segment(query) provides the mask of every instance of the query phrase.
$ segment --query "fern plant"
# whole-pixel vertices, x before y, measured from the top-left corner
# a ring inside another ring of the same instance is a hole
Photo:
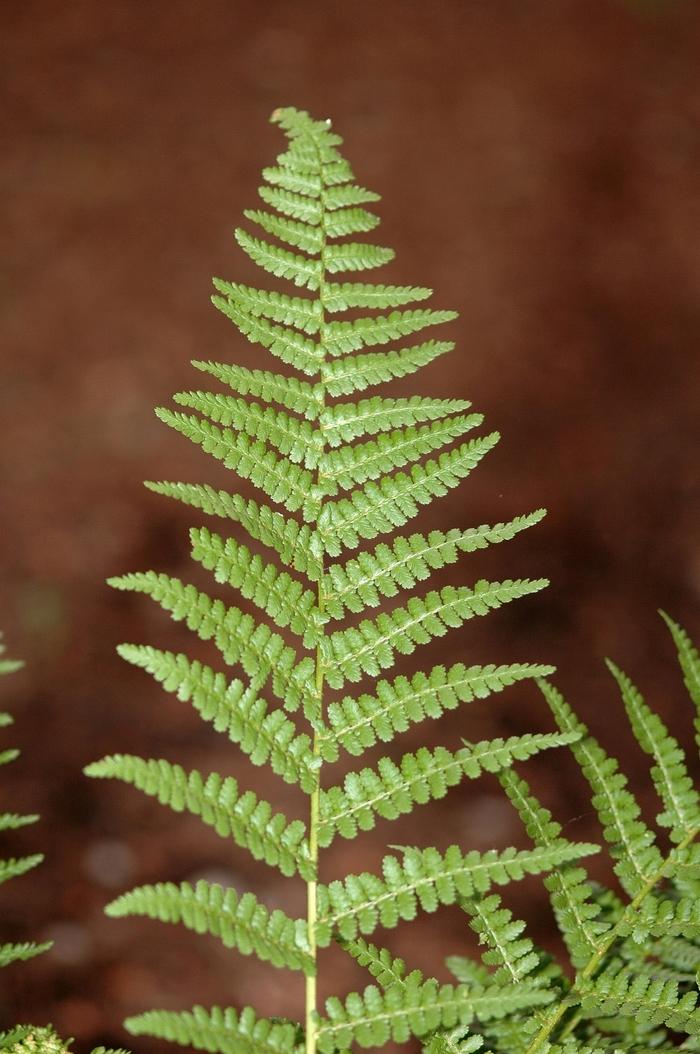
[[[51,946],[51,942],[38,943],[32,942],[0,944],[0,967],[16,962],[28,960],[45,951]],[[37,853],[22,857],[0,860],[0,884],[25,874],[42,862],[44,855]],[[12,831],[37,822],[38,816],[4,812],[0,816],[0,831]],[[5,658],[5,648],[0,633],[0,676],[9,674],[21,668],[22,662]],[[0,751],[0,765],[5,765],[15,760],[20,755],[17,749],[11,748]],[[11,715],[0,711],[0,727],[7,727],[12,724]]]
[[[693,783],[685,753],[627,675],[613,663],[607,663],[617,683],[636,741],[651,760],[650,774],[662,808],[655,820],[666,833],[665,844],[646,822],[616,758],[609,756],[552,685],[542,680],[541,689],[561,732],[572,736],[571,750],[591,788],[592,798],[613,863],[619,889],[611,889],[592,881],[579,861],[555,866],[544,882],[572,967],[565,972],[527,938],[523,921],[514,919],[497,894],[490,892],[462,899],[461,904],[484,949],[480,962],[459,956],[447,961],[457,979],[534,984],[547,998],[541,1006],[511,1013],[505,1020],[481,1025],[488,1050],[505,1054],[621,1054],[625,1052],[700,1050],[700,1007],[698,999],[700,960],[700,794]],[[546,848],[561,839],[561,827],[514,769],[503,769],[498,777],[536,846]],[[700,745],[700,656],[682,627],[663,614],[677,647],[684,680],[696,711],[696,737]],[[435,1035],[429,1047],[434,1054],[477,1049],[463,1044],[461,1029]]]
[[[421,583],[463,554],[506,541],[542,519],[541,509],[505,523],[422,533],[403,532],[425,506],[464,480],[498,441],[497,433],[471,435],[483,422],[466,401],[420,394],[402,398],[364,392],[413,373],[452,349],[452,343],[423,334],[454,319],[456,313],[422,306],[432,293],[428,288],[371,283],[364,274],[392,260],[392,251],[361,239],[379,223],[368,207],[379,197],[357,183],[330,125],[292,108],[272,115],[290,141],[258,191],[265,207],[244,213],[259,233],[235,232],[240,248],[268,275],[288,281],[300,294],[215,279],[214,303],[244,336],[290,368],[284,372],[216,362],[194,362],[197,369],[228,387],[228,393],[194,390],[175,395],[177,408],[156,411],[163,421],[261,492],[255,500],[199,482],[147,483],[150,489],[238,527],[236,538],[197,524],[191,531],[191,556],[222,586],[229,587],[256,611],[255,615],[169,575],[145,570],[110,580],[117,589],[145,594],[204,641],[211,641],[235,676],[187,656],[142,644],[123,644],[119,653],[185,701],[256,764],[297,787],[308,797],[308,820],[289,819],[232,779],[186,770],[166,760],[115,755],[90,765],[89,775],[123,780],[178,811],[187,810],[257,859],[307,884],[307,916],[294,918],[265,906],[256,896],[209,882],[147,885],[122,894],[107,909],[112,916],[141,915],[216,935],[228,947],[305,976],[304,1020],[289,1022],[248,1007],[149,1011],[126,1022],[132,1034],[156,1036],[209,1051],[324,1054],[467,1026],[546,1004],[550,997],[537,979],[470,976],[452,985],[425,978],[363,942],[377,931],[462,898],[486,897],[494,886],[571,864],[597,848],[555,836],[524,850],[477,852],[461,846],[398,849],[384,858],[380,871],[320,882],[323,849],[442,796],[462,779],[507,770],[513,762],[577,738],[576,730],[415,751],[358,769],[336,784],[329,771],[341,755],[358,757],[379,742],[388,743],[411,726],[527,678],[547,676],[552,668],[523,661],[501,666],[456,664],[386,679],[396,660],[454,628],[543,588],[545,580],[507,579],[425,591]],[[316,1004],[319,955],[334,939],[369,968],[376,982],[347,997]],[[368,677],[375,686],[353,692]]]

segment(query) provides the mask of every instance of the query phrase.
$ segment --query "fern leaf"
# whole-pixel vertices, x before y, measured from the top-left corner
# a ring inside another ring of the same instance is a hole
[[[32,942],[25,942],[23,943],[8,943],[0,945],[0,968],[7,966],[15,962],[27,961],[43,953],[52,947],[52,942],[47,942],[40,944]]]
[[[393,984],[401,984],[405,981],[407,972],[404,960],[393,956],[387,949],[380,948],[360,938],[353,941],[340,941],[341,945],[358,963],[362,967],[368,971],[381,987],[386,989]]]
[[[283,376],[269,371],[251,370],[241,366],[208,361],[194,360],[192,366],[213,376],[242,396],[250,395],[272,404],[278,403],[289,410],[301,414],[309,420],[316,420],[322,408],[322,402],[318,387],[302,380]]]
[[[250,791],[240,794],[236,779],[230,777],[224,778],[215,773],[205,777],[196,770],[188,771],[163,759],[144,759],[129,755],[112,755],[88,766],[85,773],[93,777],[119,779],[154,797],[177,812],[187,811],[199,817],[222,837],[230,837],[256,859],[278,868],[284,875],[291,876],[298,872],[307,882],[314,879],[314,868],[309,857],[305,824],[299,820],[288,821],[282,812],[274,813],[271,805]]]
[[[283,560],[296,570],[306,574],[313,581],[318,581],[321,574],[322,544],[315,531],[308,526],[286,517],[271,507],[201,484],[188,484],[173,482],[147,482],[146,486],[155,493],[170,497],[210,514],[233,520],[241,524],[253,538],[274,549]]]
[[[328,313],[336,313],[353,308],[374,309],[384,309],[402,306],[406,304],[424,300],[431,296],[433,290],[421,287],[399,286],[359,283],[330,283],[325,286],[324,305]]]
[[[250,316],[262,316],[284,326],[291,326],[311,335],[318,333],[321,325],[322,314],[320,300],[304,297],[294,297],[274,291],[263,290],[237,283],[233,283],[214,277],[213,283],[218,292],[230,300]],[[306,231],[313,234],[316,239],[320,238],[319,232],[305,226]],[[302,225],[294,224],[295,229],[299,229]],[[290,222],[277,220],[279,224]],[[280,381],[289,380],[279,376]]]
[[[597,812],[613,856],[617,861],[615,869],[625,890],[633,897],[654,875],[661,873],[664,863],[655,842],[654,835],[640,817],[641,811],[634,797],[627,788],[627,781],[614,758],[608,756],[597,741],[588,734],[588,730],[575,716],[560,694],[549,684],[542,682],[540,687],[561,730],[580,733],[580,738],[572,744],[571,749],[593,791],[592,803]]]
[[[576,864],[554,867],[544,880],[561,933],[575,967],[584,967],[597,954],[601,938],[610,928],[610,923],[600,918],[601,908],[595,901],[585,870]],[[561,837],[561,827],[552,817],[551,813],[535,798],[526,782],[511,769],[503,769],[499,774],[500,782],[517,811],[529,836],[536,845],[546,848],[558,844]]]
[[[148,595],[177,621],[182,621],[203,640],[213,640],[228,665],[240,664],[249,677],[262,681],[270,677],[273,691],[284,702],[287,709],[296,711],[304,698],[313,664],[309,657],[297,664],[295,651],[284,643],[283,638],[236,607],[226,607],[221,600],[213,600],[206,594],[172,576],[143,571],[109,579],[109,585],[121,590],[141,592]]]
[[[695,724],[696,730],[696,740],[700,746],[700,655],[684,629],[663,611],[660,613],[670,631],[676,647],[685,685],[690,697],[696,708],[697,716]]]
[[[422,344],[398,350],[350,355],[340,360],[324,363],[321,373],[321,380],[330,396],[344,396],[395,379],[399,379],[416,371],[454,348],[453,342],[435,341],[428,341]]]
[[[310,740],[307,734],[298,734],[294,725],[281,710],[268,711],[267,704],[252,689],[246,689],[240,680],[229,682],[223,674],[196,660],[190,660],[185,656],[147,646],[124,644],[116,649],[122,658],[150,673],[163,687],[183,701],[191,701],[198,713],[218,731],[224,733],[248,755],[252,763],[258,766],[268,763],[274,772],[287,782],[299,784],[307,793],[315,784],[318,762],[313,759]]]
[[[388,742],[414,724],[429,718],[435,719],[464,703],[485,698],[522,680],[549,675],[553,668],[532,664],[492,665],[467,667],[459,663],[447,668],[438,665],[428,673],[419,672],[408,678],[401,676],[392,682],[381,681],[376,684],[376,696],[363,695],[356,699],[349,697],[329,703],[327,710],[328,729],[321,732],[319,738],[327,752],[327,760],[335,760],[338,745],[355,757],[375,745],[377,741]]]
[[[321,847],[329,845],[336,834],[346,838],[355,838],[358,832],[373,829],[377,816],[392,820],[403,814],[411,812],[415,805],[441,798],[465,776],[472,779],[478,778],[484,771],[495,772],[517,760],[523,760],[542,750],[562,745],[572,740],[568,736],[541,734],[531,734],[467,745],[455,752],[439,747],[433,750],[422,747],[414,754],[405,754],[398,765],[388,757],[380,758],[376,769],[367,768],[347,775],[344,784],[321,792],[318,836]]]
[[[700,1035],[700,1011],[697,1007],[697,994],[692,992],[680,995],[677,982],[651,978],[645,975],[634,975],[614,963],[587,986],[582,997],[583,1010],[601,1013],[621,1013],[636,1018],[641,1024],[656,1025],[663,1024],[676,1031]]]
[[[456,399],[438,399],[416,396],[409,398],[384,398],[378,396],[357,402],[341,403],[324,409],[320,418],[325,440],[332,448],[366,435],[371,435],[446,417],[451,414],[468,409],[470,405],[468,401]]]
[[[361,539],[370,540],[383,533],[390,533],[418,514],[421,506],[430,503],[434,497],[442,496],[470,474],[479,462],[498,442],[499,434],[493,433],[488,436],[473,440],[424,464],[414,466],[409,473],[399,472],[381,478],[377,483],[371,482],[364,487],[352,492],[348,498],[324,504],[318,516],[317,527],[329,555],[336,556],[345,548],[358,548]]]
[[[240,1013],[230,1008],[224,1009],[195,1006],[191,1011],[179,1012],[155,1010],[127,1019],[124,1026],[132,1035],[153,1037],[217,1054],[300,1054],[303,1049],[296,1023],[258,1017],[252,1008],[246,1007]]]
[[[174,401],[180,405],[195,409],[213,422],[243,433],[252,438],[268,444],[295,464],[302,464],[306,468],[317,468],[322,454],[321,434],[314,431],[309,422],[300,420],[281,411],[222,394],[198,391],[175,393]]]
[[[424,849],[406,848],[402,861],[393,856],[384,857],[381,877],[367,873],[349,876],[344,880],[319,887],[319,911],[316,939],[321,947],[328,944],[335,931],[346,940],[354,940],[358,934],[370,935],[378,925],[393,929],[401,919],[413,920],[419,908],[432,913],[440,905],[455,903],[458,897],[470,897],[476,892],[485,892],[494,884],[502,884],[551,869],[559,864],[597,851],[598,846],[568,843],[562,840],[558,845],[519,851],[512,848],[499,852],[493,850],[482,854],[474,850],[464,854],[458,846],[452,846],[443,854],[432,848]]]
[[[209,934],[219,938],[226,947],[235,948],[243,955],[254,954],[278,967],[286,967],[311,975],[315,966],[309,954],[305,919],[290,919],[279,908],[271,912],[251,893],[238,894],[234,889],[201,880],[194,885],[184,882],[178,886],[172,883],[142,886],[122,895],[106,906],[106,912],[111,918],[138,915],[169,923],[179,923],[199,934]]]
[[[526,924],[522,920],[514,919],[512,913],[502,905],[501,898],[496,894],[485,897],[476,897],[464,902],[463,907],[470,916],[470,927],[477,934],[480,943],[488,949],[481,954],[485,965],[498,967],[492,978],[496,983],[517,985],[532,974],[540,964],[540,959],[531,940],[522,936]]]
[[[12,858],[0,860],[0,884],[26,873],[40,864],[44,858],[43,854],[33,854],[20,858]]]
[[[353,234],[370,232],[378,226],[379,220],[377,216],[365,209],[354,207],[350,207],[336,210],[325,217],[324,222],[324,228],[327,237],[332,238],[346,237]]]
[[[409,600],[407,606],[379,616],[373,621],[365,620],[356,627],[325,636],[321,645],[326,678],[331,687],[342,688],[346,681],[359,681],[365,673],[374,677],[394,664],[396,653],[411,654],[417,647],[445,634],[450,628],[459,627],[468,619],[496,609],[511,601],[545,588],[546,580],[494,582],[479,581],[472,587],[449,587]]]
[[[427,309],[413,309],[405,311],[395,311],[388,315],[371,316],[348,321],[338,321],[329,323],[324,329],[324,349],[333,356],[343,355],[369,347],[385,344],[412,334],[430,326],[442,324],[454,320],[457,316],[456,312]]]
[[[404,465],[415,463],[426,455],[444,447],[481,424],[483,419],[480,414],[450,417],[426,424],[417,429],[412,427],[381,435],[376,439],[354,446],[344,446],[331,452],[324,458],[322,470],[325,492],[329,495],[335,494],[338,487],[347,491]]]
[[[222,462],[226,467],[234,470],[242,479],[249,480],[264,492],[271,500],[282,505],[289,511],[294,512],[307,505],[309,494],[313,489],[313,476],[309,471],[278,457],[262,442],[217,426],[195,416],[160,408],[156,412],[161,420],[193,442],[201,446],[203,450]]]
[[[258,190],[259,195],[264,202],[283,215],[291,219],[300,221],[311,226],[318,226],[322,215],[320,203],[303,195],[280,188],[261,186]],[[269,266],[264,255],[259,253],[255,254],[244,244],[240,245],[255,262],[278,277],[285,277],[295,281],[293,275],[284,273],[280,274]],[[317,284],[313,284],[308,287],[313,290],[317,288]],[[237,232],[237,240],[241,243]]]
[[[268,563],[232,538],[225,539],[205,528],[193,528],[190,532],[193,558],[208,570],[212,571],[217,582],[227,584],[240,591],[242,595],[271,617],[279,628],[289,628],[303,639],[304,646],[310,648],[317,644],[323,619],[317,607],[316,595],[273,563]]]
[[[694,787],[688,772],[684,754],[676,740],[670,736],[666,727],[659,717],[650,709],[633,683],[615,664],[608,662],[608,667],[617,681],[632,728],[643,751],[653,758],[654,762],[651,773],[655,787],[664,805],[664,811],[656,818],[660,824],[670,829],[670,837],[677,844],[700,830],[700,797]]]
[[[312,340],[295,329],[277,325],[260,315],[254,315],[244,310],[235,301],[214,295],[211,301],[224,315],[232,321],[240,332],[252,343],[261,345],[282,361],[308,375],[314,375],[318,373],[322,358],[319,346]]]
[[[25,814],[3,813],[0,816],[0,832],[8,830],[16,830],[35,823],[39,820],[39,816],[35,814]]]
[[[457,561],[461,553],[468,553],[511,539],[518,533],[539,522],[544,516],[544,510],[538,510],[528,515],[517,517],[512,521],[462,530],[454,529],[448,532],[433,531],[426,535],[397,536],[391,546],[381,543],[373,551],[361,553],[344,564],[332,564],[326,570],[327,582],[324,592],[324,609],[331,618],[342,619],[347,611],[358,613],[366,608],[379,606],[383,597],[393,597],[401,590],[407,590],[430,577],[431,573]]]
[[[252,237],[239,227],[235,232],[236,241],[254,263],[275,276],[293,281],[295,285],[314,291],[318,289],[322,272],[321,262],[317,259],[282,249],[262,239]],[[277,192],[274,196],[279,201],[292,202],[293,196],[296,215],[309,221],[309,216],[314,212],[309,201],[288,193]],[[262,198],[272,205],[273,193]],[[280,208],[283,212],[288,210]]]
[[[306,222],[281,216],[262,210],[244,210],[244,216],[270,234],[294,248],[310,255],[318,255],[323,245],[322,233],[319,227]]]
[[[465,1027],[476,1018],[485,1021],[504,1016],[516,1009],[542,1001],[542,993],[530,991],[524,983],[518,989],[494,986],[482,990],[465,986],[441,985],[433,977],[425,981],[419,971],[413,971],[402,985],[394,985],[383,991],[375,986],[369,986],[361,993],[351,993],[343,1003],[335,997],[326,1001],[326,1018],[321,1020],[318,1031],[318,1047],[325,1054],[345,1050],[353,1041],[363,1048],[381,1046],[390,1041],[404,1044],[413,1036],[423,1038],[441,1028],[452,1028],[459,1024]]]

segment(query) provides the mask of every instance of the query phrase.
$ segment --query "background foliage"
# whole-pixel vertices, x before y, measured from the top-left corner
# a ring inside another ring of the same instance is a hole
[[[609,653],[642,684],[678,734],[673,652],[662,644],[654,608],[661,603],[692,627],[697,609],[697,350],[700,264],[692,231],[699,204],[697,184],[700,14],[692,3],[463,3],[355,5],[352,17],[336,5],[230,5],[216,0],[197,14],[191,6],[76,2],[67,8],[30,2],[2,9],[3,77],[12,143],[4,161],[14,264],[2,291],[4,448],[14,454],[4,471],[2,597],[12,653],[37,658],[5,688],[25,757],[4,774],[42,823],[12,844],[31,852],[39,835],[49,860],[31,879],[36,902],[6,886],[14,938],[55,939],[55,950],[10,979],[12,1000],[26,1020],[47,1012],[62,1033],[95,1042],[138,1001],[185,1005],[195,985],[204,1002],[297,1000],[290,985],[193,937],[184,961],[181,936],[144,943],[141,924],[111,923],[100,916],[105,894],[163,875],[224,877],[248,888],[264,873],[159,808],[85,785],[78,769],[97,754],[118,749],[175,757],[186,767],[215,768],[254,781],[182,706],[154,694],[112,654],[115,640],[152,638],[156,619],[137,599],[113,597],[100,583],[108,573],[154,563],[176,575],[187,558],[181,541],[188,518],[141,491],[143,476],[196,478],[201,460],[154,421],[149,408],[192,382],[188,359],[255,356],[208,305],[210,273],[232,273],[230,229],[257,186],[259,162],[277,149],[265,117],[282,100],[333,113],[361,180],[384,194],[382,234],[399,254],[394,279],[429,283],[459,312],[460,359],[431,366],[431,390],[471,399],[505,438],[470,487],[467,509],[457,493],[425,524],[494,521],[546,503],[549,520],[518,542],[519,572],[549,576],[554,584],[521,620],[515,608],[470,631],[475,653],[499,661],[518,652],[557,661],[561,684],[597,734],[629,745],[600,656]],[[429,815],[445,846],[466,838],[475,849],[519,838],[519,828],[487,781]],[[546,726],[545,710],[532,692],[447,724],[443,734],[474,739]],[[585,840],[593,828],[584,787],[563,761],[555,779],[570,803],[566,836]],[[454,944],[455,915],[430,916],[420,933],[422,966],[430,970]],[[380,823],[362,845],[337,845],[337,871],[374,869],[387,831]],[[553,802],[549,759],[527,774],[550,806]],[[328,976],[329,990],[355,986],[339,955]],[[464,658],[453,639],[434,661]],[[639,781],[646,765],[635,753],[626,767]],[[38,779],[49,763],[56,776],[52,787]],[[469,569],[489,577],[487,557]]]

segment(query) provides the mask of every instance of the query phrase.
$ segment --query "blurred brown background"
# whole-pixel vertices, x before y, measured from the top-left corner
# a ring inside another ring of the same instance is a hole
[[[116,657],[113,646],[122,639],[187,650],[189,637],[146,599],[114,594],[103,583],[109,574],[152,567],[207,582],[188,566],[186,527],[205,520],[143,490],[142,478],[223,479],[208,458],[155,420],[151,407],[204,380],[187,365],[192,357],[259,363],[264,357],[208,305],[210,274],[247,281],[258,278],[230,235],[244,208],[255,206],[259,170],[281,150],[280,134],[266,121],[274,106],[292,104],[334,119],[360,181],[383,194],[381,240],[398,251],[383,280],[431,285],[437,305],[459,308],[458,351],[394,389],[468,396],[505,439],[469,482],[430,509],[421,525],[472,525],[547,505],[546,523],[507,546],[462,561],[444,580],[548,575],[552,588],[455,634],[404,669],[439,661],[550,660],[559,666],[559,683],[644,787],[645,763],[633,749],[601,657],[610,653],[639,681],[679,734],[687,735],[688,716],[669,641],[654,611],[660,605],[700,633],[698,342],[700,338],[700,6],[694,2],[636,3],[619,0],[457,0],[300,3],[5,0],[0,8],[3,250],[0,292],[2,473],[1,623],[12,655],[27,659],[27,670],[3,684],[3,709],[12,708],[23,758],[2,775],[4,804],[41,811],[41,825],[3,838],[4,855],[41,846],[48,860],[35,875],[2,888],[2,938],[54,938],[53,953],[2,975],[2,1021],[48,1020],[80,1042],[126,1043],[120,1019],[148,1007],[252,1003],[266,1013],[295,1013],[301,991],[297,979],[222,950],[216,942],[153,923],[107,921],[101,906],[128,884],[205,875],[257,891],[269,903],[302,912],[302,890],[200,827],[123,788],[82,778],[81,766],[107,752],[134,752],[232,773],[295,816],[303,806],[292,790],[246,762],[191,711]],[[523,838],[493,781],[483,780],[355,843],[338,843],[324,865],[324,878],[376,866],[387,841],[500,847]],[[449,716],[439,727],[418,726],[398,744],[405,749],[550,726],[535,689],[522,688]],[[471,947],[460,913],[446,911],[388,935],[390,947],[443,976],[442,956]],[[575,838],[595,833],[583,787],[563,752],[529,763],[528,773]],[[535,881],[513,889],[510,902],[529,915],[538,940],[557,946]],[[322,980],[324,993],[360,984],[354,968],[331,951]]]

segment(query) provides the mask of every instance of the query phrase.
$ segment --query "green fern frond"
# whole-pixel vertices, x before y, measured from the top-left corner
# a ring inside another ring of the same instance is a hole
[[[0,968],[11,964],[15,962],[26,961],[49,950],[52,946],[52,941],[41,943],[27,942],[10,944],[12,943],[7,943],[0,945]]]
[[[597,953],[602,935],[610,929],[610,922],[601,918],[601,906],[596,902],[585,870],[576,863],[560,867],[555,867],[543,880],[572,963],[576,967],[584,966]],[[561,825],[554,820],[551,814],[533,795],[526,781],[512,770],[505,769],[498,774],[499,781],[516,809],[529,836],[536,845],[546,848],[557,844],[561,837]]]
[[[208,570],[213,571],[216,582],[233,587],[270,617],[279,628],[289,628],[303,639],[304,646],[308,648],[316,646],[324,619],[317,606],[316,594],[273,563],[265,561],[232,538],[225,539],[206,528],[193,528],[190,532],[193,558]]]
[[[413,1036],[422,1038],[442,1028],[452,1028],[458,1024],[466,1026],[476,1019],[485,1021],[504,1016],[516,1009],[541,1002],[541,993],[528,990],[526,984],[514,989],[493,985],[484,991],[466,986],[441,985],[433,977],[425,981],[419,971],[413,971],[402,985],[395,985],[384,991],[375,986],[369,986],[361,993],[352,993],[342,1002],[335,997],[326,1001],[326,1018],[320,1020],[318,1032],[318,1048],[325,1054],[346,1050],[352,1042],[363,1048],[383,1046],[390,1041],[404,1044]]]
[[[119,779],[130,784],[177,812],[187,811],[202,818],[203,822],[211,826],[223,837],[231,837],[240,846],[248,850],[254,858],[279,868],[283,874],[290,876],[298,872],[305,880],[312,880],[316,874],[309,858],[305,824],[299,820],[290,821],[280,812],[275,813],[269,803],[260,799],[251,791],[240,793],[237,781],[232,777],[223,778],[215,773],[205,777],[196,770],[188,771],[163,759],[144,759],[129,755],[113,755],[88,766],[85,773],[93,777]]]
[[[277,966],[310,973],[315,969],[309,953],[305,920],[291,918],[277,908],[271,912],[251,893],[239,894],[233,889],[200,879],[194,886],[186,882],[180,884],[162,883],[138,887],[112,901],[105,910],[112,918],[138,915],[169,923],[180,923],[197,933],[218,937],[226,947],[235,948],[243,955],[255,954],[262,960]]]
[[[432,913],[441,905],[453,904],[459,899],[485,892],[494,885],[503,885],[529,874],[539,874],[567,861],[597,852],[599,847],[585,843],[577,844],[561,841],[547,848],[492,850],[483,853],[473,850],[465,853],[455,844],[442,854],[435,848],[420,849],[407,847],[401,860],[394,856],[386,856],[382,863],[382,876],[368,873],[348,876],[318,889],[318,918],[316,933],[319,946],[328,945],[334,931],[346,940],[354,940],[358,934],[371,935],[378,925],[393,929],[401,919],[412,920],[420,909]]]
[[[670,829],[670,838],[677,843],[682,841],[692,832],[700,828],[700,798],[690,779],[684,754],[676,740],[670,736],[666,727],[659,717],[649,708],[632,682],[614,663],[608,661],[608,667],[617,681],[632,729],[640,746],[654,761],[651,773],[654,784],[665,808],[657,817],[657,823]]]
[[[585,1011],[606,1014],[623,1014],[635,1018],[643,1024],[652,1025],[665,1025],[676,1031],[683,1031],[693,1035],[700,1035],[700,1010],[697,1006],[697,993],[691,992],[681,994],[677,983],[630,973],[618,964],[613,964],[586,987],[582,995],[582,1005]]]
[[[228,607],[219,600],[213,600],[206,594],[172,576],[151,572],[133,573],[109,579],[109,584],[120,590],[141,592],[149,596],[169,613],[175,621],[182,621],[204,641],[213,640],[227,665],[240,664],[248,676],[263,682],[269,678],[274,695],[283,700],[288,710],[298,709],[302,701],[309,667],[314,668],[310,659],[297,662],[297,653],[285,643],[283,638],[264,624],[259,623],[235,606]]]
[[[544,509],[508,522],[481,526],[464,530],[454,529],[448,532],[433,531],[426,535],[397,536],[391,546],[381,543],[372,551],[364,552],[342,564],[332,564],[326,570],[329,587],[323,596],[325,612],[333,619],[342,619],[347,611],[357,613],[368,607],[378,607],[383,598],[395,597],[401,590],[412,589],[418,581],[425,581],[433,572],[458,561],[460,553],[470,553],[513,538],[518,533],[539,522],[544,517]]]
[[[149,482],[145,485],[155,493],[173,498],[207,513],[236,521],[255,539],[274,549],[283,561],[287,562],[296,570],[305,574],[314,582],[320,579],[322,564],[321,559],[322,547],[320,539],[309,526],[284,516],[270,507],[206,485],[163,482]]]
[[[676,647],[685,685],[691,699],[695,706],[697,715],[695,723],[697,743],[700,747],[700,654],[685,630],[662,610],[660,613],[670,631]]]
[[[367,768],[347,775],[343,785],[321,791],[318,836],[320,846],[329,846],[336,834],[346,838],[354,838],[359,832],[373,829],[378,816],[391,820],[412,811],[414,807],[442,797],[465,776],[472,779],[478,778],[484,771],[495,772],[512,764],[514,760],[524,760],[542,750],[572,742],[569,736],[546,734],[530,734],[467,745],[455,752],[439,747],[433,750],[421,748],[414,754],[405,754],[398,764],[388,757],[380,759],[375,770]]]
[[[468,401],[456,399],[442,399],[416,396],[408,398],[388,398],[376,396],[357,402],[339,403],[323,410],[320,421],[326,443],[331,447],[336,447],[362,437],[447,418],[450,415],[467,410],[471,405]],[[477,415],[480,423],[483,418]]]
[[[228,682],[223,674],[196,660],[148,646],[123,644],[116,649],[123,659],[149,672],[163,687],[183,701],[190,701],[204,720],[210,722],[216,731],[224,733],[246,753],[254,765],[270,764],[273,772],[289,783],[298,783],[307,793],[315,782],[314,770],[319,767],[311,752],[311,741],[307,734],[298,734],[295,726],[280,709],[269,710],[264,700],[258,697],[257,691],[245,687],[239,679]]]
[[[350,355],[341,360],[325,363],[321,373],[321,379],[329,395],[335,397],[347,395],[411,374],[454,348],[454,344],[450,342],[433,340],[398,350]]]
[[[560,693],[547,683],[541,681],[540,686],[561,731],[579,732],[580,738],[570,747],[593,791],[592,803],[598,814],[604,834],[616,863],[615,870],[626,891],[633,896],[648,883],[651,877],[662,870],[663,860],[653,833],[641,818],[641,810],[633,795],[627,788],[627,779],[619,770],[618,762],[608,755],[577,718]]]
[[[417,672],[410,679],[401,675],[394,682],[381,681],[376,684],[376,696],[363,695],[358,698],[345,697],[339,701],[329,703],[327,710],[328,730],[320,733],[319,739],[327,754],[327,760],[335,760],[339,746],[355,757],[379,742],[388,742],[414,724],[430,718],[434,719],[464,703],[486,698],[522,680],[546,676],[553,668],[526,663],[503,666],[465,666],[459,663],[447,668],[438,665],[428,673]]]
[[[230,1008],[223,1009],[216,1007],[207,1009],[196,1005],[191,1011],[179,1012],[154,1010],[125,1020],[125,1027],[133,1036],[147,1036],[170,1041],[199,1050],[221,1054],[300,1054],[304,1044],[300,1040],[298,1026],[291,1022],[258,1017],[253,1009],[248,1006],[239,1012]]]
[[[419,514],[420,507],[428,504],[436,497],[441,497],[467,477],[480,461],[498,443],[498,432],[488,436],[468,442],[438,458],[413,467],[409,473],[401,472],[381,477],[378,482],[371,482],[351,493],[349,497],[323,504],[317,520],[317,528],[329,555],[336,556],[345,548],[358,548],[362,539],[371,540],[382,534],[391,533]]]
[[[110,580],[116,588],[145,594],[203,641],[214,643],[226,667],[241,667],[243,680],[184,656],[142,645],[122,645],[121,656],[149,673],[257,763],[298,787],[309,797],[309,822],[291,821],[249,792],[241,794],[235,779],[185,771],[171,762],[116,754],[88,768],[90,775],[122,779],[178,811],[186,809],[257,858],[307,881],[307,914],[304,920],[269,911],[252,896],[205,883],[146,886],[123,895],[109,907],[111,915],[133,912],[218,936],[230,947],[306,973],[303,1041],[308,1054],[384,1036],[419,1036],[436,1049],[467,1054],[482,1042],[468,1024],[543,1003],[543,992],[529,982],[441,985],[414,972],[389,985],[387,954],[359,944],[356,936],[510,882],[566,864],[596,849],[557,838],[528,850],[479,853],[455,846],[447,850],[409,848],[384,859],[382,875],[352,875],[323,887],[317,884],[319,850],[339,834],[345,838],[442,795],[463,777],[474,778],[573,739],[570,734],[534,734],[465,745],[456,751],[419,749],[396,763],[388,757],[322,792],[321,770],[344,750],[352,756],[442,712],[553,670],[540,664],[456,665],[379,682],[358,699],[328,700],[329,690],[379,674],[426,642],[544,586],[544,580],[512,579],[441,588],[353,625],[328,625],[398,595],[465,554],[508,539],[541,519],[541,511],[490,526],[396,537],[396,530],[467,477],[498,440],[496,432],[463,440],[482,420],[462,398],[437,398],[426,391],[398,398],[355,394],[416,372],[453,348],[452,341],[423,338],[456,318],[455,312],[424,304],[432,290],[416,285],[372,284],[365,273],[393,259],[393,251],[363,239],[379,222],[367,206],[379,196],[357,183],[330,123],[284,108],[272,116],[287,135],[288,146],[264,172],[260,207],[244,213],[253,230],[236,230],[237,243],[261,271],[292,283],[279,290],[215,279],[214,303],[245,339],[289,367],[284,373],[200,360],[194,366],[229,390],[180,392],[157,416],[257,491],[255,500],[201,483],[157,482],[146,486],[197,511],[233,522],[266,552],[197,524],[191,529],[192,556],[224,589],[232,589],[256,609],[256,617],[173,576],[145,570]],[[297,1054],[303,1037],[297,1026],[261,1020],[251,1011],[196,1009],[188,1014],[155,1011],[130,1021],[131,1030],[211,1050]],[[386,988],[329,1002],[325,1021],[317,1013],[318,948],[338,939],[355,942],[354,954]],[[340,555],[382,535],[392,535],[369,552]],[[358,281],[333,280],[340,272],[358,273]]]
[[[51,948],[52,941],[40,943],[32,942],[10,943],[0,944],[0,968],[15,963],[29,960]],[[43,854],[37,853],[18,858],[8,858],[0,860],[0,884],[23,875],[32,870],[44,860]],[[39,819],[38,815],[3,812],[0,815],[0,832],[16,830],[35,823]],[[23,662],[6,658],[2,632],[0,632],[0,676],[11,674],[22,668]],[[7,1043],[11,1047],[18,1047],[25,1037],[16,1035],[16,1029],[0,1035],[0,1047]],[[20,751],[15,748],[9,748],[0,752],[0,765],[11,763],[19,757]],[[11,715],[0,711],[0,727],[10,727],[13,722]]]
[[[365,620],[356,627],[326,635],[321,644],[326,679],[330,687],[342,688],[347,681],[357,682],[365,675],[375,676],[394,665],[396,654],[410,655],[418,647],[479,615],[484,615],[511,601],[538,591],[548,585],[546,579],[532,581],[478,582],[472,587],[446,587],[439,591],[411,599],[405,607],[380,615],[373,621]]]

